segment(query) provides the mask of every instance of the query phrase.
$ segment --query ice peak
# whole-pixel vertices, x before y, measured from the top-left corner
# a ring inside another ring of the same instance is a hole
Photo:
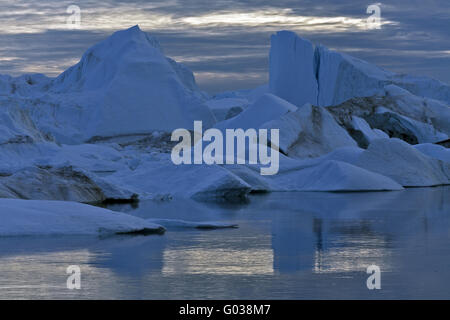
[[[159,46],[158,41],[141,30],[137,25],[128,29],[119,31],[88,49],[77,64],[71,67],[53,81],[49,93],[55,95],[66,111],[58,120],[64,117],[68,124],[73,126],[73,133],[62,133],[56,132],[61,143],[77,143],[100,137],[112,137],[120,135],[147,134],[157,130],[169,132],[176,128],[191,129],[194,120],[202,120],[205,127],[211,127],[215,121],[214,116],[203,102],[203,96],[196,86],[194,75],[190,70],[165,56]]]
[[[142,44],[148,44],[156,48],[160,49],[159,43],[156,38],[152,37],[145,32],[141,30],[139,26],[136,25],[127,29],[117,31],[104,41],[113,47],[118,46],[132,42],[139,42]],[[99,43],[100,44],[103,42]]]
[[[77,64],[71,67],[57,77],[54,82],[54,90],[58,92],[72,90],[90,90],[105,86],[113,79],[117,72],[124,65],[132,63],[142,63],[143,61],[165,59],[161,51],[160,45],[156,38],[152,37],[140,29],[138,24],[128,29],[117,31],[107,38],[88,49]]]
[[[142,32],[142,31],[139,26],[138,24],[137,24],[133,26],[128,29],[124,30],[126,31],[135,32]]]

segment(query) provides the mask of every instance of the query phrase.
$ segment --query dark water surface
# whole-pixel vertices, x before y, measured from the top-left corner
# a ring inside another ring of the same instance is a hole
[[[66,237],[42,237],[0,238],[0,298],[38,298],[171,299],[237,299],[368,298],[450,298],[450,187],[410,189],[398,192],[352,193],[276,193],[251,196],[247,203],[235,204],[200,203],[188,200],[160,202],[146,201],[134,208],[128,205],[116,205],[109,208],[145,218],[181,219],[195,221],[227,221],[239,224],[239,228],[218,230],[170,229],[162,236]],[[68,290],[66,268],[70,265],[79,265],[81,269],[81,290]],[[381,270],[381,290],[368,290],[366,267],[377,264]]]

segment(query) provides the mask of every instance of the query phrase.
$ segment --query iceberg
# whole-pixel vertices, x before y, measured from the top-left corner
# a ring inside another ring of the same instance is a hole
[[[449,184],[450,171],[447,150],[433,144],[448,140],[450,132],[449,86],[432,79],[400,75],[381,69],[366,62],[313,44],[288,31],[279,32],[271,37],[269,84],[250,90],[226,92],[210,97],[196,86],[194,74],[186,67],[165,56],[157,40],[135,26],[115,33],[86,51],[79,62],[54,79],[38,74],[15,77],[0,74],[0,198],[94,202],[117,200],[188,198],[200,200],[245,198],[249,192],[284,191],[359,191],[400,190],[404,187]],[[202,121],[203,129],[279,129],[279,147],[269,150],[280,159],[278,175],[260,176],[261,165],[228,165],[214,164],[174,165],[169,154],[175,144],[170,138],[172,129],[184,128],[192,133],[194,121]]]
[[[154,233],[159,234],[164,233],[165,229],[161,226],[133,216],[101,208],[74,202],[7,199],[0,199],[0,236],[31,236],[54,235],[97,235],[120,234],[149,234]]]
[[[164,56],[156,40],[136,26],[126,30],[119,31],[87,50],[79,62],[54,79],[45,84],[45,91],[39,85],[35,91],[30,89],[37,85],[29,84],[30,90],[22,90],[20,95],[9,95],[9,99],[0,99],[0,107],[20,105],[21,112],[30,115],[31,123],[44,135],[64,144],[79,144],[100,137],[150,133],[157,130],[170,132],[179,127],[190,129],[194,120],[202,120],[205,127],[211,127],[215,122],[214,116],[204,102],[206,98],[196,86],[192,73],[185,67]]]
[[[346,54],[333,51],[321,45],[315,47],[307,40],[290,31],[279,31],[271,39],[269,78],[269,87],[271,92],[298,106],[308,103],[321,106],[332,106],[340,104],[351,98],[372,96],[383,92],[385,85],[395,85],[404,89],[414,95],[450,103],[450,86],[434,79],[397,74],[386,70]]]

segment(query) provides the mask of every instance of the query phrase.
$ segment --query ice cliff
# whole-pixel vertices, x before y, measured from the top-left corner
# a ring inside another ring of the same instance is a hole
[[[328,106],[337,105],[351,98],[358,97],[366,97],[381,93],[386,85],[393,84],[405,89],[415,95],[450,103],[450,87],[442,82],[424,77],[417,77],[393,73],[351,56],[333,51],[321,45],[315,47],[307,40],[290,31],[280,31],[271,37],[269,84],[271,92],[288,101],[299,106],[306,103],[322,106]]]

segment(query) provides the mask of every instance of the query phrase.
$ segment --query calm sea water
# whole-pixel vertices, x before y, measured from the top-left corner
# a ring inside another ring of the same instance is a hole
[[[59,299],[63,298],[76,299],[99,298],[106,299],[236,299],[368,298],[450,298],[450,187],[410,189],[398,192],[354,193],[276,193],[251,196],[248,202],[236,204],[199,203],[194,201],[142,202],[137,206],[117,205],[110,208],[145,218],[161,218],[200,221],[227,221],[239,224],[239,228],[206,231],[187,229],[169,230],[162,236],[65,237],[40,237],[0,238],[0,298]],[[81,290],[68,290],[66,286],[68,265],[78,265],[81,269]],[[368,290],[366,268],[371,265],[378,265],[381,271],[381,290]]]

